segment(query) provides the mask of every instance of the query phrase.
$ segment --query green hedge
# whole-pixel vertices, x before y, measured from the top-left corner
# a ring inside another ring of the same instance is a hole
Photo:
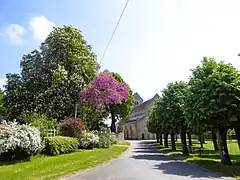
[[[69,153],[74,151],[78,149],[79,144],[78,139],[70,137],[58,136],[54,136],[56,137],[45,137],[45,144],[44,153],[50,155],[56,155]]]

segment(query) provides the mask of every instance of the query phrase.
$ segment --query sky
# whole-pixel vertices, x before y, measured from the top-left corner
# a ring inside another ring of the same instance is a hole
[[[191,74],[190,70],[200,64],[203,56],[214,57],[219,61],[224,61],[228,63],[232,63],[236,68],[240,69],[240,57],[237,56],[240,51],[240,0],[188,0],[130,0],[119,26],[101,65],[103,69],[107,69],[119,73],[130,86],[134,92],[138,92],[145,101],[161,91],[167,84],[176,80],[180,80],[187,81]],[[5,73],[20,73],[20,61],[23,54],[28,53],[39,47],[53,27],[65,25],[71,25],[81,30],[88,44],[92,45],[93,51],[97,54],[99,62],[102,55],[124,6],[127,0],[90,0],[72,0],[68,1],[62,0],[23,0],[19,1],[15,0],[1,0],[0,9],[0,87],[5,83]]]

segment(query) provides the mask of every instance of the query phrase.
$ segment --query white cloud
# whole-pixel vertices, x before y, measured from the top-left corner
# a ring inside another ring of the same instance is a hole
[[[45,16],[36,16],[32,18],[31,18],[29,22],[30,28],[33,34],[33,37],[41,42],[45,40],[48,35],[52,30],[55,25],[56,27],[56,24],[52,21],[48,20]]]
[[[23,28],[21,25],[15,24],[10,24],[10,25],[6,27],[5,32],[7,38],[10,42],[12,44],[17,45],[21,45],[23,42],[22,37],[25,32],[24,26]]]
[[[6,78],[0,78],[0,88],[3,89],[4,89],[3,86],[6,85]]]

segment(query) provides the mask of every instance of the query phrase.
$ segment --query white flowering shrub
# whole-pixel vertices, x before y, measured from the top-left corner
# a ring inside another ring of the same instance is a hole
[[[3,124],[0,124],[0,156],[5,159],[22,159],[30,156],[36,153],[40,150],[41,146],[41,141],[40,132],[37,128],[29,126],[30,125],[20,125],[14,122],[10,122],[8,123],[4,122]]]
[[[85,132],[83,136],[79,139],[80,143],[80,147],[84,149],[93,149],[91,148],[96,147],[99,141],[99,139],[98,135],[93,134],[95,133]]]

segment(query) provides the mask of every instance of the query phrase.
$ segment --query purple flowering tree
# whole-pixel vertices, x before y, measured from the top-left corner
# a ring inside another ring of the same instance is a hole
[[[80,92],[81,97],[85,100],[90,104],[96,108],[102,107],[104,105],[108,111],[110,111],[110,107],[114,105],[117,105],[128,100],[129,92],[129,86],[125,83],[123,82],[121,83],[117,81],[116,80],[108,70],[104,70],[106,71],[100,73],[90,86],[88,88],[81,91]],[[111,131],[114,132],[116,131],[115,124],[116,122],[115,117],[111,117],[114,122],[113,121],[111,127]]]

